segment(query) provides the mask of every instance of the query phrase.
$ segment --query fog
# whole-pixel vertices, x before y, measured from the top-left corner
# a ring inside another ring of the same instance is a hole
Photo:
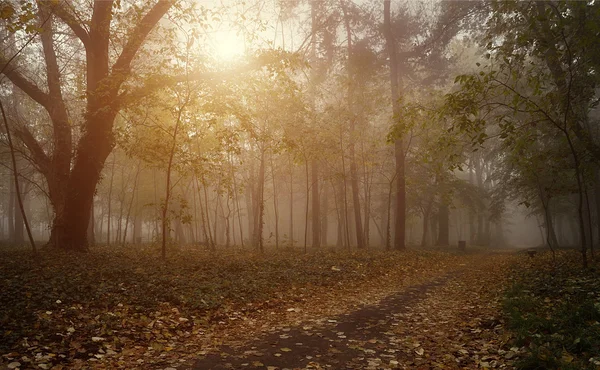
[[[73,19],[100,14],[83,2],[68,10],[57,4],[30,8],[8,2],[2,40],[0,96],[5,112],[0,155],[0,240],[11,245],[29,244],[23,212],[38,244],[82,251],[96,244],[162,244],[163,257],[167,248],[183,246],[212,249],[318,248],[454,248],[461,241],[472,247],[497,248],[551,246],[593,247],[599,237],[600,190],[597,97],[594,58],[587,58],[586,33],[567,47],[559,40],[548,46],[558,57],[546,60],[548,42],[534,42],[526,20],[516,17],[497,23],[498,14],[536,11],[513,4],[498,10],[486,2],[332,1],[301,2],[229,1],[141,4],[126,2],[103,13],[109,26],[105,33],[93,33]],[[42,19],[49,26],[34,28],[35,19]]]

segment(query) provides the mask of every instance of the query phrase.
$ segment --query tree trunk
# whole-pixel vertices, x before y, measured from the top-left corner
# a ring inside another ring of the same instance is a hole
[[[206,211],[201,214],[205,214],[206,218],[206,229],[205,234],[207,231],[208,239],[208,245],[210,250],[214,250],[216,249],[215,242],[212,235],[211,229],[210,212],[209,214],[208,196],[207,185],[205,181],[204,174],[202,174],[202,181],[204,197],[205,203],[204,201],[205,210]]]
[[[132,238],[133,238],[133,243],[136,244],[140,243],[142,239],[142,226],[143,226],[142,222],[142,218],[138,211],[137,213],[136,211],[135,217],[134,215]]]
[[[449,208],[447,204],[446,205],[443,199],[440,205],[438,215],[438,238],[436,244],[438,246],[449,246]]]
[[[9,175],[9,196],[7,218],[8,216],[8,239],[12,244],[15,240],[15,220],[16,210],[18,206],[15,197],[16,192],[15,191],[14,178],[14,174]]]
[[[109,46],[113,1],[94,1],[91,20],[81,21],[75,16],[67,16],[69,25],[84,44],[86,53],[86,80],[87,106],[81,137],[74,151],[72,147],[71,125],[61,91],[61,76],[54,46],[54,34],[53,17],[58,15],[52,7],[62,7],[59,3],[39,1],[38,12],[41,28],[40,36],[46,68],[46,92],[22,75],[19,68],[5,66],[2,71],[10,80],[48,112],[53,130],[52,153],[48,156],[33,135],[24,128],[19,134],[31,153],[33,159],[47,181],[50,198],[55,212],[49,244],[69,250],[87,251],[87,228],[90,218],[94,193],[106,159],[114,145],[113,125],[119,106],[117,99],[122,85],[131,74],[130,67],[143,42],[157,23],[174,3],[167,1],[159,1],[152,8],[133,28],[123,50],[111,68],[109,64]],[[61,8],[67,15],[70,10]],[[7,60],[3,54],[0,59]]]
[[[421,243],[421,247],[423,247],[427,246],[427,240],[429,229],[429,223],[431,211],[433,203],[433,199],[430,199],[428,202],[426,207],[423,213],[423,227]]]
[[[88,224],[87,235],[88,243],[91,247],[95,245],[95,219],[94,204],[92,201],[92,208],[90,214],[90,220]]]
[[[328,187],[326,182],[323,182],[323,193],[321,199],[321,232],[320,230],[321,236],[321,245],[326,246],[328,245],[328,222],[329,206],[328,201],[329,192]]]
[[[254,205],[255,209],[254,210],[254,247],[259,249],[260,253],[264,252],[263,238],[264,208],[264,194],[265,172],[265,152],[264,148],[261,148],[261,154],[258,177],[258,182],[255,197],[256,201]]]
[[[256,232],[255,227],[256,205],[256,194],[255,165],[255,159],[251,157],[253,157],[252,153],[248,153],[251,158],[249,158],[249,174],[246,188],[247,190],[245,193],[247,214],[248,228],[250,242],[251,248],[256,248]]]
[[[341,189],[338,196],[338,192],[336,189],[335,184],[332,179],[332,184],[331,184],[333,192],[334,198],[334,203],[336,215],[336,226],[337,230],[336,241],[336,247],[341,248],[344,246],[343,241],[343,223],[341,202],[340,197],[341,199]]]
[[[312,248],[318,248],[321,246],[321,222],[319,184],[319,162],[317,158],[313,157],[310,161],[311,172],[312,200]],[[315,110],[316,89],[318,74],[316,66],[318,60],[316,55],[317,45],[317,34],[319,27],[317,19],[317,6],[321,0],[311,0],[311,42],[310,61],[315,64],[311,71],[311,75],[310,92],[312,117],[316,117]],[[316,123],[313,118],[312,126],[316,128]]]
[[[109,187],[108,197],[107,230],[107,245],[109,245],[110,247],[111,242],[112,210],[112,195],[114,175],[114,171],[116,159],[115,160],[115,155],[113,152],[113,158],[111,168],[111,173]]]
[[[289,159],[290,173],[290,203],[289,207],[290,213],[289,237],[290,241],[290,247],[293,248],[294,244],[294,236],[293,207],[294,200],[293,193],[293,163],[291,159],[291,154]]]
[[[321,245],[321,226],[320,205],[319,182],[319,164],[317,159],[312,159],[311,162],[312,201],[312,248],[319,248]]]
[[[233,165],[233,159],[231,159],[231,175],[233,186],[233,195],[235,199],[235,207],[238,220],[239,227],[240,239],[241,247],[244,248],[244,243],[243,228],[241,214],[241,210],[239,202],[239,197],[237,189],[237,183]]]
[[[352,73],[353,66],[352,57],[353,53],[352,46],[352,35],[350,27],[350,21],[349,16],[346,12],[346,8],[343,7],[347,41],[347,50],[348,56],[347,60],[348,80],[348,95],[347,97],[348,111],[350,113],[349,132],[350,177],[354,216],[354,224],[357,248],[361,249],[364,248],[364,237],[362,224],[359,194],[357,167],[355,155],[356,117],[353,111],[354,101],[354,77]]]
[[[404,171],[405,163],[404,150],[402,138],[398,137],[395,141],[395,154],[396,174],[397,180],[396,184],[395,229],[394,245],[396,250],[403,250],[407,247],[405,246],[406,210],[406,194],[405,175]],[[388,55],[390,68],[390,78],[392,107],[394,122],[400,120],[399,89],[399,76],[397,55],[395,42],[391,24],[391,11],[390,0],[384,0],[384,24],[386,43],[386,47]]]
[[[271,169],[273,192],[273,204],[274,208],[275,226],[275,248],[279,248],[279,218],[278,199],[277,197],[278,195],[275,178],[275,168],[273,158],[273,154],[272,152],[270,157],[271,163]]]
[[[371,208],[371,186],[366,166],[364,162],[364,156],[363,158],[364,184],[364,221],[365,219],[364,226],[364,245],[367,249],[369,247],[370,237],[370,230]]]
[[[309,180],[310,182],[309,171],[309,165],[308,160],[305,156],[305,176],[306,180],[305,189],[306,198],[305,209],[305,214],[304,241],[303,239],[304,247],[304,253],[308,252],[307,251],[307,239],[309,212],[310,185]]]
[[[136,167],[136,173],[134,179],[133,187],[131,193],[132,193],[128,208],[125,222],[125,226],[123,234],[122,243],[126,244],[127,233],[128,231],[128,227],[135,198],[137,194],[137,189],[138,181],[140,170],[140,163],[139,161]],[[135,243],[135,239],[134,237],[133,243]]]
[[[220,224],[219,223],[218,211],[220,207],[221,199],[220,193],[221,189],[221,179],[219,178],[217,182],[217,186],[215,190],[215,204],[213,224],[213,233],[214,241],[216,245],[221,245],[220,240],[218,232]]]

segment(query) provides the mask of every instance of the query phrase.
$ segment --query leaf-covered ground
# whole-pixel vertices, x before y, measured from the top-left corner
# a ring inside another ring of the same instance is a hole
[[[241,368],[286,369],[410,369],[511,368],[516,353],[507,348],[509,335],[504,333],[501,323],[501,299],[510,265],[521,256],[501,253],[463,256],[439,267],[437,271],[417,272],[418,278],[404,284],[397,284],[393,293],[381,291],[352,309],[344,308],[341,312],[323,312],[308,319],[283,323],[266,331],[262,336],[238,346],[232,345],[217,347],[204,353],[190,368],[197,369],[237,369]]]
[[[386,287],[391,291],[395,286],[420,274],[434,273],[461,259],[457,256],[436,252],[391,253],[368,251],[362,253],[330,252],[304,254],[297,252],[270,253],[263,256],[247,252],[209,254],[203,251],[187,250],[176,253],[164,265],[154,250],[127,248],[99,248],[87,254],[69,255],[44,250],[34,259],[25,251],[3,250],[0,256],[0,352],[2,364],[15,368],[64,368],[115,367],[164,368],[194,356],[205,350],[232,339],[252,338],[254,333],[289,318],[302,315],[301,306],[315,307],[313,314],[332,305],[338,307],[363,299]],[[287,310],[298,306],[298,312]]]
[[[239,369],[441,369],[512,368],[523,365],[542,344],[536,344],[536,334],[516,330],[527,306],[520,308],[518,299],[504,299],[506,292],[530,292],[523,282],[544,287],[540,292],[553,292],[551,297],[534,293],[538,307],[557,307],[562,296],[591,296],[589,274],[571,279],[566,273],[550,287],[547,282],[548,260],[544,255],[531,259],[524,254],[483,252],[463,254],[437,251],[411,251],[399,253],[372,250],[353,253],[337,251],[304,254],[286,251],[262,255],[239,251],[213,254],[195,250],[180,250],[163,263],[154,249],[98,248],[88,254],[71,256],[45,250],[34,259],[27,252],[4,250],[0,258],[0,367],[12,368]],[[580,352],[567,348],[563,359],[569,363],[579,363],[578,353],[583,353],[586,361],[593,357],[587,345],[595,333],[587,315],[583,322],[593,329],[579,339]],[[573,257],[564,257],[570,272],[582,271]],[[573,281],[565,287],[561,281]]]

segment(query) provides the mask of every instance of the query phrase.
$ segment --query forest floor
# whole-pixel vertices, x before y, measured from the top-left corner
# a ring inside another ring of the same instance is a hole
[[[351,253],[339,251],[304,253],[293,251],[280,251],[263,255],[240,251],[215,254],[192,249],[173,252],[166,262],[160,261],[157,250],[150,248],[101,247],[76,258],[52,251],[43,251],[33,259],[27,252],[3,250],[0,256],[0,368],[22,368],[60,369],[67,368],[185,369],[351,369],[514,368],[515,362],[530,358],[531,333],[506,329],[516,323],[523,308],[516,297],[528,289],[510,290],[522,277],[531,280],[530,271],[544,271],[548,258],[540,256],[530,260],[525,254],[508,251],[479,251],[464,253],[445,251],[409,251],[401,253],[370,250]],[[507,312],[506,295],[509,290],[515,302]],[[574,353],[567,361],[575,363],[578,358]],[[581,355],[587,361],[589,350]]]

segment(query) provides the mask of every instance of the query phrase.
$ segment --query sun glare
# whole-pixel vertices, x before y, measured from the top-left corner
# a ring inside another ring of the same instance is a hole
[[[221,61],[230,61],[241,57],[245,51],[245,44],[243,38],[235,33],[232,29],[231,31],[221,31],[214,34],[213,45],[213,51],[215,58]]]

